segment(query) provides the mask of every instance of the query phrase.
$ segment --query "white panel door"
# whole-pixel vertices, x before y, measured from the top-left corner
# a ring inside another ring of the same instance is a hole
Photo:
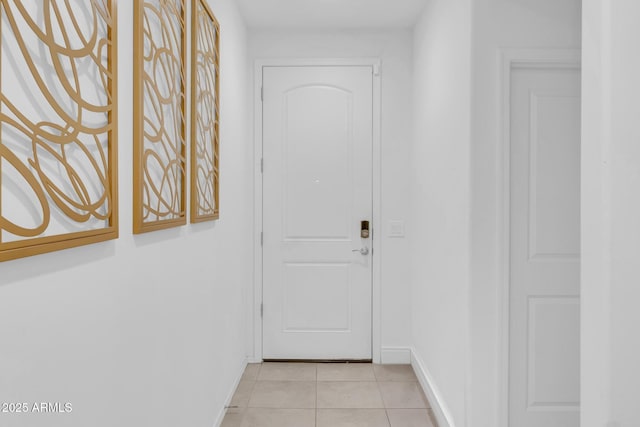
[[[372,359],[371,309],[372,273],[371,238],[361,238],[361,221],[372,221],[372,67],[265,67],[263,71],[263,149],[264,163],[263,186],[263,359]]]
[[[512,73],[511,90],[511,208],[510,340],[510,427],[579,427],[579,376],[580,372],[579,355],[580,316],[579,297],[580,223],[580,70],[573,68],[515,68]]]

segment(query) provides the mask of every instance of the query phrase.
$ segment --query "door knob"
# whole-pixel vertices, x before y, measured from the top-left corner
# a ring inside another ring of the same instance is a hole
[[[369,253],[369,249],[368,247],[364,247],[360,249],[353,249],[352,252],[360,252],[361,255],[368,255]]]

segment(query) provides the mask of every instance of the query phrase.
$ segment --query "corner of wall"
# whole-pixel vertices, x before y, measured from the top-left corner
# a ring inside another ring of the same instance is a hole
[[[411,348],[399,347],[383,347],[381,351],[381,364],[411,364]]]
[[[414,348],[410,350],[411,363],[412,367],[425,394],[430,404],[439,427],[455,427],[455,423],[448,407],[441,392],[439,390],[433,378],[424,364],[420,356],[416,352]]]
[[[240,371],[236,373],[235,378],[236,378],[225,400],[224,405],[219,411],[216,417],[216,421],[214,423],[214,427],[220,427],[225,417],[227,408],[230,406],[232,399],[246,369],[247,365],[250,361],[246,360],[242,363]]]

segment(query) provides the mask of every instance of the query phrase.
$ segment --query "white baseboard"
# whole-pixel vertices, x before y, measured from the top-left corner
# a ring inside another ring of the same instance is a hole
[[[240,371],[237,375],[233,385],[226,399],[224,404],[219,413],[214,424],[214,427],[220,427],[222,423],[226,413],[226,407],[230,405],[231,401],[236,390],[241,380],[243,374],[246,369],[248,362],[249,361],[245,360],[241,367]]]
[[[430,404],[439,427],[455,427],[451,414],[445,402],[432,377],[422,361],[415,351],[416,350],[411,350],[411,364]]]
[[[411,364],[411,348],[395,347],[386,347],[381,349],[381,364]]]

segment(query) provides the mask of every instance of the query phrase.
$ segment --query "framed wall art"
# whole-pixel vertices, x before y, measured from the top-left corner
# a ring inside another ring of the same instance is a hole
[[[191,195],[190,218],[192,223],[214,220],[219,218],[219,48],[220,26],[205,0],[192,0],[191,97]]]
[[[0,261],[3,261],[118,238],[117,196],[117,67],[116,0],[90,0],[76,1],[54,0],[40,1],[2,0],[0,4],[1,31],[0,92]]]
[[[185,23],[186,13],[184,0],[139,0],[134,3],[134,199],[133,231],[138,234],[186,224],[186,159],[185,120],[186,50]]]

